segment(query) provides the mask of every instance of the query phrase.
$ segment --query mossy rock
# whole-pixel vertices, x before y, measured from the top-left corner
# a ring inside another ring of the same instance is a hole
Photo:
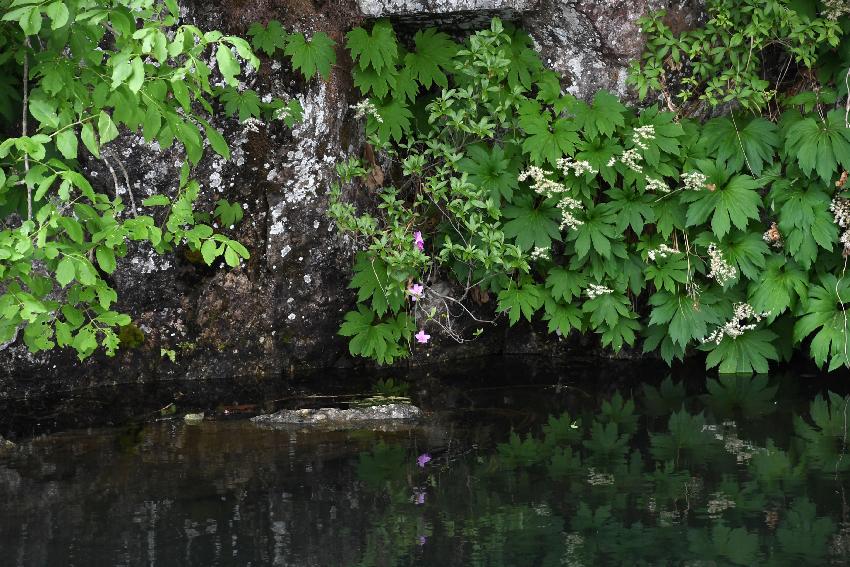
[[[121,348],[131,349],[140,347],[145,342],[145,336],[142,330],[133,323],[121,327],[118,334]]]

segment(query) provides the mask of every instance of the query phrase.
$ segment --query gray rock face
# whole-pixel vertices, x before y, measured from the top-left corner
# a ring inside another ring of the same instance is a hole
[[[216,124],[231,144],[232,158],[229,162],[208,156],[194,172],[203,187],[197,207],[210,212],[220,198],[242,204],[246,218],[236,226],[218,228],[247,246],[252,257],[242,268],[207,267],[185,248],[160,257],[147,247],[132,246],[129,256],[120,260],[112,281],[119,295],[118,309],[131,315],[135,326],[144,333],[144,342],[136,348],[123,348],[114,359],[98,354],[80,364],[69,350],[30,355],[20,339],[0,351],[0,398],[121,382],[143,382],[184,377],[202,379],[225,376],[279,377],[302,369],[352,365],[345,340],[336,335],[343,314],[354,305],[354,295],[347,288],[353,254],[351,243],[338,237],[325,214],[328,204],[326,195],[338,160],[362,154],[362,131],[348,107],[358,99],[351,83],[350,61],[340,47],[338,61],[328,82],[314,79],[308,83],[279,63],[267,61],[244,82],[263,97],[297,97],[304,108],[304,120],[291,130],[281,123],[247,125],[220,117]],[[513,19],[530,32],[547,65],[566,74],[565,89],[587,99],[602,87],[624,94],[628,62],[639,55],[643,42],[635,20],[651,9],[663,7],[666,0],[360,0],[330,5],[288,0],[218,0],[207,2],[194,0],[183,3],[186,22],[244,35],[251,22],[279,19],[287,29],[309,33],[325,31],[342,46],[345,32],[368,17],[387,17],[422,27],[446,23],[460,28],[480,25],[496,14]],[[174,194],[183,156],[173,149],[166,151],[128,134],[111,145],[111,159],[125,164],[136,203],[153,193]],[[508,333],[505,329],[488,329],[484,339],[462,346],[435,336],[428,348],[419,349],[412,363],[441,361],[493,353],[563,352],[563,345],[522,325]],[[85,164],[92,181],[126,196],[127,187],[112,188],[112,176],[102,162]],[[685,1],[667,7],[686,23],[698,12]],[[162,356],[162,351],[174,351],[174,360]]]
[[[251,419],[254,423],[269,425],[312,425],[336,429],[351,427],[367,427],[376,423],[403,421],[410,421],[421,417],[422,413],[418,407],[404,403],[388,404],[346,409],[330,408],[291,410],[282,410],[273,414],[257,416]]]

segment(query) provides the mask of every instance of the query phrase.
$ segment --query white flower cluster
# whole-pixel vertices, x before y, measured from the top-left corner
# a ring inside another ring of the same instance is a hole
[[[637,173],[641,173],[643,169],[639,162],[643,159],[641,154],[636,149],[632,148],[632,149],[627,150],[620,156],[619,161]],[[608,167],[613,167],[619,158],[611,157],[607,164]]]
[[[707,250],[710,260],[710,270],[708,277],[717,281],[720,285],[724,285],[730,280],[734,279],[737,275],[737,269],[726,261],[716,244],[712,243]]]
[[[590,284],[586,290],[586,294],[590,299],[594,299],[600,296],[604,295],[611,294],[613,290],[601,285],[597,284]]]
[[[530,178],[533,181],[532,188],[536,193],[547,198],[565,193],[569,190],[562,184],[552,180],[547,177],[547,172],[541,168],[536,166],[530,166],[518,175],[519,182],[524,182]]]
[[[531,251],[530,256],[532,260],[549,259],[550,257],[550,248],[536,247]]]
[[[670,193],[670,188],[664,181],[660,179],[651,178],[647,177],[647,181],[646,190],[650,191],[662,193]]]
[[[653,125],[645,125],[635,129],[633,133],[632,140],[635,146],[647,151],[648,147],[647,142],[655,139],[655,131]]]
[[[576,161],[568,157],[558,159],[557,164],[565,176],[568,176],[571,169],[575,174],[578,177],[587,173],[594,174],[598,173],[589,162],[582,160]]]
[[[684,181],[686,190],[702,190],[706,185],[707,177],[699,171],[692,171],[690,172],[682,173],[680,178]]]
[[[850,14],[850,3],[846,0],[823,0],[824,7],[823,14],[825,18],[833,21],[837,20],[846,14]]]
[[[281,120],[285,120],[291,117],[292,111],[289,106],[284,106],[275,110],[273,115],[274,119]]]
[[[736,303],[733,307],[733,315],[731,319],[723,325],[717,328],[707,337],[701,340],[704,343],[713,342],[719,345],[726,336],[735,339],[746,332],[755,328],[758,322],[770,315],[770,312],[757,313],[753,307],[746,303]]]
[[[261,127],[266,124],[262,121],[253,117],[249,117],[251,118],[246,119],[242,124],[246,132],[251,132],[258,133]]]
[[[834,197],[830,205],[830,211],[832,212],[835,222],[843,231],[841,235],[840,240],[844,247],[844,252],[845,256],[850,255],[850,200],[839,197]]]
[[[556,197],[558,200],[556,207],[561,211],[562,219],[560,230],[568,228],[575,229],[584,223],[575,217],[572,211],[581,210],[583,207],[581,202],[567,195],[568,191],[567,187],[562,184],[548,178],[545,171],[539,167],[535,166],[531,166],[519,174],[518,181],[525,181],[529,178],[533,180],[532,189],[538,194],[547,198]]]
[[[365,99],[349,107],[355,111],[355,119],[361,119],[365,117],[372,117],[377,123],[383,123],[383,119],[376,107],[369,99]]]
[[[672,248],[665,244],[661,244],[658,248],[648,251],[647,255],[650,260],[654,262],[658,259],[662,259],[666,258],[671,255],[680,252],[673,248]]]
[[[722,492],[715,492],[712,496],[712,498],[708,500],[707,507],[708,515],[715,519],[719,517],[722,512],[728,509],[737,507],[735,501]]]

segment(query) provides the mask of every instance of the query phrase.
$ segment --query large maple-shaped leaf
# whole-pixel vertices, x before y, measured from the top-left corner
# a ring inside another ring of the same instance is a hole
[[[809,290],[808,298],[804,301],[805,314],[796,323],[794,329],[794,337],[796,341],[801,341],[816,331],[817,333],[812,340],[810,350],[812,357],[818,365],[822,366],[829,360],[829,369],[833,370],[843,365],[850,368],[850,304],[850,278],[838,278],[832,274],[825,274],[821,276],[819,285],[812,286]]]
[[[495,145],[492,149],[488,150],[486,146],[476,144],[466,148],[466,157],[460,161],[458,167],[460,171],[468,173],[468,182],[485,189],[498,203],[502,196],[507,202],[512,199],[514,190],[518,188],[517,170],[514,166],[511,159],[506,156],[505,152],[499,145]]]
[[[617,219],[615,213],[603,205],[590,205],[585,212],[582,219],[583,224],[569,231],[568,239],[574,242],[577,258],[583,258],[592,250],[599,254],[602,258],[610,258],[612,250],[611,241],[619,238],[623,235],[615,226]]]
[[[605,192],[610,201],[604,205],[616,214],[615,226],[619,232],[623,232],[630,227],[638,236],[642,233],[645,224],[653,222],[655,218],[653,206],[656,199],[652,194],[640,194],[632,189],[613,188]]]
[[[715,293],[710,291],[703,292],[697,300],[682,292],[678,293],[673,293],[666,291],[659,291],[651,296],[649,302],[652,307],[649,323],[666,329],[667,334],[673,343],[683,348],[692,342],[703,338],[708,335],[710,325],[722,324],[723,320],[719,307],[719,299]]]
[[[365,69],[355,68],[352,73],[355,86],[359,89],[363,96],[371,94],[375,97],[382,99],[392,90],[397,89],[397,74],[388,70],[381,73],[376,72],[373,68],[369,67]],[[403,102],[403,97],[393,97]],[[405,85],[404,88],[409,88],[409,85]]]
[[[725,336],[719,344],[711,342],[700,345],[700,350],[709,351],[706,361],[706,368],[709,369],[717,367],[720,374],[737,374],[768,373],[770,360],[777,361],[780,356],[773,342],[778,336],[771,331],[764,329],[753,329],[745,332],[741,335],[734,338]]]
[[[577,123],[587,139],[591,140],[597,138],[599,134],[609,137],[613,134],[617,127],[622,127],[625,123],[624,115],[627,109],[614,94],[604,91],[598,91],[594,98],[591,106],[581,101],[576,101],[571,110]]]
[[[520,126],[527,134],[522,146],[524,152],[529,155],[532,162],[536,164],[547,162],[554,167],[560,158],[567,154],[571,154],[579,140],[576,123],[570,120],[557,119],[551,124],[551,114],[547,111],[540,112],[539,105],[534,103],[524,105],[520,115],[519,122]]]
[[[396,36],[391,24],[384,19],[375,23],[370,33],[361,27],[356,27],[346,35],[347,40],[346,44],[350,51],[352,57],[361,69],[372,68],[375,72],[379,73],[383,70],[394,66],[398,55]]]
[[[777,317],[790,308],[796,305],[799,298],[805,299],[808,294],[808,287],[809,283],[807,273],[800,269],[799,265],[795,262],[782,256],[774,255],[768,259],[764,268],[748,287],[748,301],[757,312],[770,312],[770,320]]]
[[[384,103],[377,106],[377,110],[383,120],[379,123],[374,117],[370,117],[368,121],[367,128],[369,132],[376,132],[381,141],[388,141],[392,139],[397,141],[401,141],[405,133],[409,132],[413,115],[404,102],[391,98]]]
[[[362,252],[357,255],[354,268],[354,276],[348,285],[349,289],[358,289],[357,301],[360,303],[371,300],[372,307],[379,316],[383,316],[389,308],[397,312],[404,300],[403,294],[399,292],[398,285],[393,284],[387,273],[387,268],[383,261],[378,258],[370,259],[367,254]]]
[[[534,314],[542,305],[544,300],[545,294],[538,284],[534,284],[530,277],[523,277],[519,283],[514,285],[499,292],[498,297],[498,305],[499,311],[507,311],[510,325],[517,324],[521,315],[530,322]]]
[[[417,31],[414,37],[415,51],[405,56],[405,64],[412,74],[424,88],[428,89],[434,83],[444,88],[448,88],[448,81],[444,71],[451,68],[453,58],[458,49],[458,45],[446,34],[430,28],[423,31]]]
[[[582,292],[587,286],[588,281],[586,273],[580,270],[571,270],[560,266],[550,269],[546,277],[545,286],[549,289],[552,296],[555,300],[563,301],[567,303],[580,296]]]
[[[733,171],[739,171],[747,163],[751,169],[752,174],[757,176],[761,175],[765,164],[773,161],[775,149],[781,144],[777,126],[762,118],[756,118],[749,120],[739,117],[731,118],[723,117],[714,119],[706,123],[703,134],[706,145],[719,161],[725,161],[729,169]]]
[[[553,240],[561,241],[559,226],[560,215],[559,210],[547,201],[541,201],[535,205],[534,198],[527,196],[521,196],[514,199],[514,204],[506,207],[503,212],[503,216],[508,220],[503,226],[503,230],[506,237],[515,239],[517,246],[524,250],[535,248],[549,249]]]
[[[834,175],[839,164],[846,170],[850,170],[850,129],[846,128],[844,122],[844,112],[833,110],[822,120],[810,117],[797,120],[787,131],[785,149],[790,160],[795,158],[801,170],[808,176],[814,170],[824,183],[829,183]]]
[[[527,33],[518,29],[508,31],[511,39],[509,45],[506,49],[510,52],[508,58],[510,62],[507,79],[510,89],[520,86],[527,90],[532,87],[533,78],[544,68],[539,55],[533,48],[533,41]]]
[[[248,34],[252,37],[251,41],[252,45],[255,49],[264,51],[267,55],[272,56],[277,49],[282,49],[285,47],[288,35],[278,20],[271,20],[266,27],[259,23],[254,23],[249,27]]]
[[[555,300],[551,296],[547,296],[544,303],[544,314],[543,319],[548,322],[547,326],[549,333],[558,333],[562,336],[568,335],[572,329],[581,331],[583,326],[583,318],[581,309],[575,304],[569,303],[565,303]]]
[[[711,230],[718,238],[722,238],[729,232],[732,225],[741,230],[745,230],[750,219],[758,219],[761,197],[758,190],[766,181],[739,174],[730,176],[723,164],[699,159],[700,170],[708,177],[707,185],[714,185],[714,191],[707,187],[703,189],[683,192],[681,198],[682,202],[690,204],[687,211],[687,225],[694,226],[703,223],[711,217]]]
[[[334,48],[335,42],[323,32],[316,32],[310,40],[306,40],[305,36],[299,33],[291,35],[286,45],[285,52],[291,59],[293,67],[301,72],[308,81],[318,72],[326,81],[330,76],[330,68],[336,61],[336,54]]]

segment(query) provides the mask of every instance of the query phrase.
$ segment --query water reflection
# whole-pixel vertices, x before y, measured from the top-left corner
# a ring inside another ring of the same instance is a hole
[[[176,421],[55,434],[27,442],[0,458],[0,563],[15,565],[490,565],[733,565],[844,564],[850,552],[850,510],[845,495],[850,456],[846,455],[849,398],[831,392],[804,399],[783,397],[781,380],[758,376],[709,378],[700,393],[673,378],[596,397],[540,390],[520,396],[498,388],[479,398],[464,394],[476,411],[436,412],[416,428],[396,431],[317,432],[263,429],[246,421],[208,422],[192,427]]]

